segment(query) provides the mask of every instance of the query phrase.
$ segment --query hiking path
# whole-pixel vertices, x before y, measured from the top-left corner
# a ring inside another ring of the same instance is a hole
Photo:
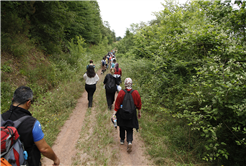
[[[77,143],[79,142],[80,134],[84,124],[84,122],[88,108],[87,92],[85,90],[79,99],[75,108],[66,122],[65,122],[63,127],[62,127],[52,148],[59,158],[62,166],[67,166],[74,165],[74,158],[78,152],[76,148]],[[120,152],[117,155],[117,165],[129,165],[127,166],[136,165],[154,165],[150,159],[150,157],[146,154],[145,149],[144,143],[141,137],[139,132],[134,129],[133,136],[133,141],[132,152],[130,153],[126,152],[127,146],[126,140],[124,145],[120,145],[119,128],[118,130],[118,126],[113,135],[113,139],[116,143],[112,146],[110,150],[114,151],[116,149]],[[43,156],[42,162],[42,166],[51,166],[53,163],[53,161]],[[101,69],[97,73],[100,78],[99,82],[101,85],[103,81],[106,74],[101,75]],[[91,113],[90,120],[91,124],[95,123],[96,119]],[[99,86],[97,82],[97,87],[96,91],[94,95],[98,95],[98,91],[104,86]],[[84,156],[81,156],[81,161],[89,157],[84,154]],[[85,164],[88,165],[95,165],[91,161]],[[89,132],[93,132],[93,124],[89,131]],[[78,163],[75,165],[86,165],[83,163]],[[95,111],[92,106],[91,111]],[[103,148],[99,151],[103,152]],[[113,108],[112,113],[113,115]],[[117,92],[116,95],[117,98]],[[88,136],[83,136],[86,137]]]

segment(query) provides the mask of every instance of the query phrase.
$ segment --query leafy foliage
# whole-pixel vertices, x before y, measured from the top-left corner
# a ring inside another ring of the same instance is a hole
[[[112,44],[112,42],[116,41],[114,31],[111,31],[109,24],[104,25],[100,16],[100,10],[97,1],[21,1],[17,2],[13,1],[1,2],[1,10],[2,18],[1,16],[2,26],[2,47],[4,51],[8,51],[19,56],[19,52],[23,52],[20,54],[27,54],[29,50],[22,51],[24,50],[18,44],[22,42],[16,39],[18,35],[23,35],[36,45],[47,54],[61,53],[61,51],[68,52],[69,43],[72,39],[76,44],[76,36],[82,36],[87,44],[100,44],[103,40],[103,38],[108,38],[108,44]],[[13,47],[13,41],[17,44]]]
[[[245,116],[246,111],[244,94],[246,90],[245,83],[245,61],[246,50],[245,43],[245,16],[245,1],[241,1],[240,5],[236,8],[229,2],[222,3],[218,1],[213,3],[206,1],[196,1],[179,6],[170,1],[166,1],[164,5],[164,10],[156,14],[156,21],[152,20],[148,26],[143,26],[139,28],[130,36],[126,36],[118,42],[116,46],[119,52],[124,53],[129,56],[133,56],[137,59],[145,59],[152,63],[151,67],[146,66],[145,71],[136,75],[139,82],[143,81],[144,89],[149,96],[146,100],[150,103],[156,103],[168,110],[167,112],[174,117],[187,120],[187,125],[190,125],[193,134],[198,132],[200,141],[204,143],[191,148],[196,149],[197,156],[207,161],[225,165],[243,165],[246,145],[245,138],[246,125]],[[162,112],[162,108],[148,110],[157,113]],[[124,42],[131,39],[132,45]]]

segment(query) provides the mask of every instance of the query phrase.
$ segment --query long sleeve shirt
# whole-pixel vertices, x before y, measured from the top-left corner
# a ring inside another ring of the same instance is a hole
[[[119,68],[117,73],[116,69],[114,74],[117,75],[122,76],[122,72],[121,68]]]
[[[141,110],[142,103],[141,102],[141,98],[137,90],[134,90],[132,93],[132,95],[134,102],[135,105],[138,110]],[[125,94],[125,93],[122,89],[118,94],[118,95],[115,102],[115,109],[113,110],[118,111],[120,109],[120,105],[122,104]],[[131,91],[131,89],[126,89],[127,91]]]
[[[93,77],[91,78],[87,76],[87,74],[86,72],[83,76],[84,80],[85,78],[85,83],[88,85],[92,85],[96,84],[99,80],[99,78],[97,74]]]

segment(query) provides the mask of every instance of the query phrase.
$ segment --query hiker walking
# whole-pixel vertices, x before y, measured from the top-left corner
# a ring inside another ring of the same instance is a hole
[[[86,71],[90,65],[94,67],[95,69],[95,65],[93,64],[93,60],[90,60],[88,65],[86,67]]]
[[[104,56],[101,62],[101,74],[103,74],[106,70],[106,63],[105,58]]]
[[[139,126],[137,117],[141,119],[141,108],[142,104],[141,102],[141,98],[137,90],[132,90],[132,79],[130,78],[126,78],[124,82],[125,88],[125,89],[120,91],[116,99],[115,104],[114,112],[112,118],[113,120],[117,118],[117,125],[119,126],[120,134],[120,144],[122,145],[124,144],[125,136],[125,131],[127,132],[127,136],[126,140],[128,143],[127,148],[127,152],[131,152],[132,151],[133,131],[133,127],[134,129],[135,127],[138,132]],[[136,109],[138,109],[138,115],[136,110]]]
[[[119,69],[119,65],[117,62],[115,65],[115,71],[114,75],[117,80],[118,83],[121,84],[122,71],[120,67]]]
[[[107,74],[105,77],[104,82],[103,82],[105,86],[106,96],[106,97],[108,108],[110,111],[112,108],[112,104],[114,103],[115,97],[115,93],[117,89],[116,87],[116,83],[117,85],[118,83],[115,77],[113,76],[115,72],[115,69],[113,68],[111,69],[110,70],[110,74]]]
[[[105,59],[106,65],[106,69],[108,69],[108,56],[106,54]]]
[[[111,68],[115,68],[116,60],[115,58],[112,59]]]
[[[52,149],[47,143],[44,138],[44,134],[42,130],[40,122],[35,118],[32,115],[29,111],[28,111],[31,106],[33,102],[33,92],[30,88],[25,86],[21,86],[15,90],[12,100],[12,103],[9,110],[1,115],[2,117],[2,121],[6,121],[8,120],[15,121],[25,116],[28,116],[27,119],[22,122],[17,129],[18,133],[19,133],[21,142],[23,143],[24,147],[27,152],[28,156],[27,160],[28,164],[28,166],[37,166],[41,165],[41,154],[50,159],[54,161],[53,165],[57,166],[60,164],[60,160]]]
[[[96,74],[93,66],[91,65],[89,65],[87,69],[87,71],[83,76],[83,77],[85,80],[85,90],[87,91],[88,95],[88,108],[92,107],[93,97],[93,95],[96,89],[96,83],[98,82],[99,78],[97,74]]]

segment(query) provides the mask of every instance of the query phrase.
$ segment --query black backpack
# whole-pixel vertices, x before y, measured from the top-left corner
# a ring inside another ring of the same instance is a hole
[[[106,83],[105,88],[107,91],[107,92],[112,93],[116,92],[116,80],[112,75],[108,75],[108,78]]]
[[[120,107],[119,111],[120,115],[120,117],[124,120],[132,120],[134,116],[133,117],[135,110],[136,112],[136,107],[134,103],[133,96],[132,98],[132,93],[134,90],[129,91],[129,92],[126,90],[124,90],[125,94],[122,104]]]

